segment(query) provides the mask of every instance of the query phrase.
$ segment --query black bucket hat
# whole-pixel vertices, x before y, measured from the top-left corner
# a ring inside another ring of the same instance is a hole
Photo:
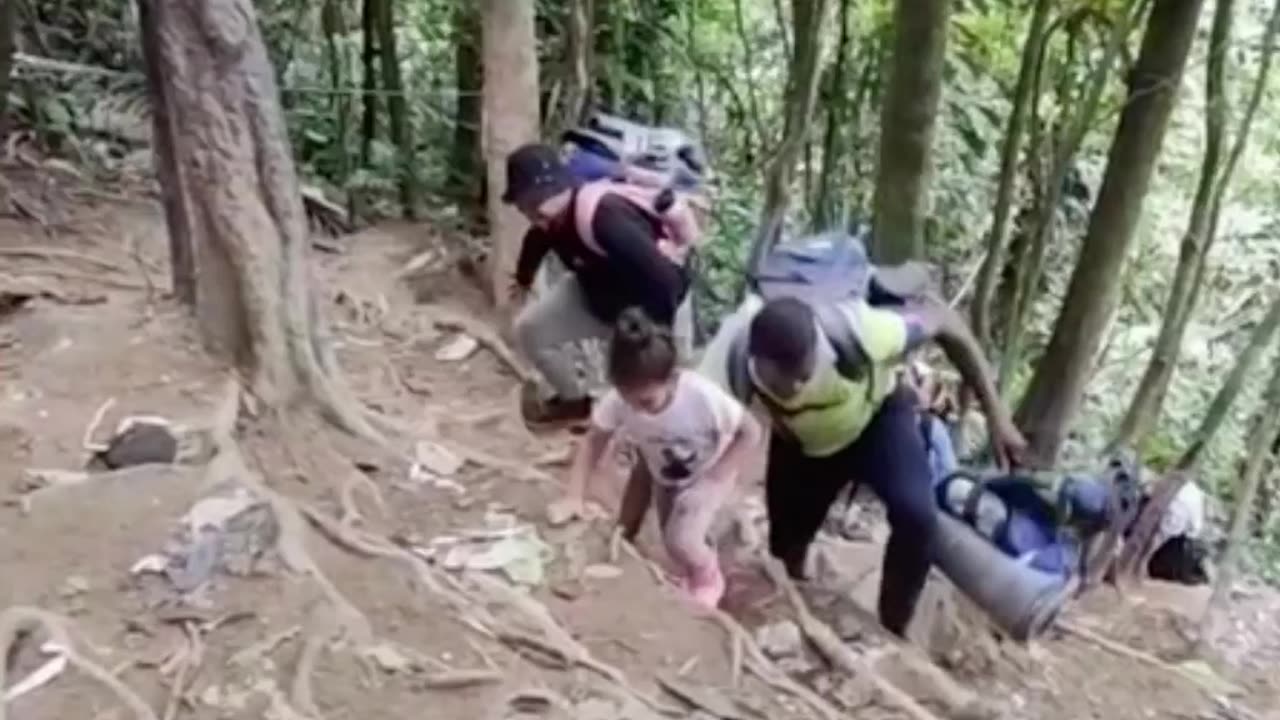
[[[516,149],[507,157],[507,188],[502,197],[503,203],[535,206],[563,191],[573,188],[577,183],[562,162],[557,151],[551,147],[543,144],[527,144]]]

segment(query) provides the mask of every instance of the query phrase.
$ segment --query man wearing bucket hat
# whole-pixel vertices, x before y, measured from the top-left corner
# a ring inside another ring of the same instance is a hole
[[[555,252],[569,272],[542,297],[524,307],[515,319],[514,332],[519,349],[536,367],[549,387],[548,391],[530,384],[522,395],[521,410],[530,427],[547,427],[586,421],[592,405],[570,357],[558,351],[570,342],[606,337],[620,312],[636,305],[655,321],[670,327],[688,292],[689,278],[685,268],[659,250],[661,227],[652,216],[621,195],[607,194],[600,198],[590,218],[591,239],[582,238],[574,212],[581,182],[566,168],[555,149],[538,143],[518,148],[507,157],[507,188],[501,200],[518,208],[532,224],[521,247],[512,293],[521,299],[527,295],[540,264],[549,252]]]

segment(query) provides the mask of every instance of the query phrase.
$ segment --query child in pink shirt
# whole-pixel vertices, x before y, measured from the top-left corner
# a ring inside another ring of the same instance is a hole
[[[589,478],[615,433],[621,433],[637,447],[645,475],[652,484],[653,505],[657,508],[664,546],[679,570],[678,584],[700,607],[716,608],[725,591],[725,581],[707,535],[717,513],[729,497],[744,463],[763,435],[760,425],[744,407],[716,384],[694,372],[678,368],[676,347],[670,329],[653,323],[643,312],[633,307],[619,317],[609,351],[608,370],[613,387],[599,402],[592,413],[591,426],[572,466],[566,503],[579,508],[583,502]]]

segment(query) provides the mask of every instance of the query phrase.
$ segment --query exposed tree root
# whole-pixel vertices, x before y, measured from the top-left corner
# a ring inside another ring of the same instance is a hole
[[[307,635],[300,649],[289,694],[290,704],[303,713],[314,718],[319,718],[320,714],[315,701],[313,686],[311,680],[316,662],[324,648],[331,638],[331,634],[323,631],[313,631]]]
[[[502,338],[488,325],[450,309],[439,305],[428,305],[419,309],[438,327],[467,334],[475,338],[480,345],[491,352],[521,380],[526,381],[533,379],[533,374],[528,370]]]
[[[892,704],[917,720],[940,720],[937,716],[909,695],[880,675],[878,671],[846,645],[830,627],[813,615],[795,585],[777,560],[762,557],[762,564],[773,583],[782,590],[797,617],[801,630],[819,652],[834,666],[851,676],[865,678]]]
[[[182,652],[182,658],[174,674],[169,697],[162,720],[174,720],[180,709],[194,677],[203,662],[204,652],[204,646],[200,636],[200,632],[192,622],[183,622],[183,633],[187,646]]]
[[[707,616],[724,630],[731,642],[731,650],[735,653],[742,653],[747,670],[778,692],[797,698],[808,705],[820,715],[828,720],[841,720],[844,716],[841,711],[814,691],[795,681],[766,656],[749,633],[736,619],[724,612],[717,610]]]
[[[120,271],[119,263],[67,249],[51,248],[31,246],[0,248],[0,258],[24,258],[42,260],[68,260],[81,262],[91,266],[100,271],[115,273]]]
[[[280,531],[276,548],[282,560],[291,571],[311,577],[333,604],[341,630],[357,644],[368,644],[373,638],[372,625],[366,615],[353,605],[322,571],[306,549],[306,523],[295,502],[265,485],[259,476],[246,465],[233,434],[241,397],[239,385],[233,380],[228,383],[224,398],[217,411],[210,432],[216,455],[209,465],[206,483],[211,486],[228,479],[236,480],[248,488],[267,503],[277,522]]]
[[[1228,687],[1234,688],[1234,685],[1222,678],[1208,678],[1185,667],[1168,663],[1151,654],[1107,638],[1085,627],[1061,619],[1056,622],[1057,627],[1067,634],[1094,645],[1109,652],[1190,681],[1207,692],[1216,694],[1221,693]]]
[[[432,690],[446,690],[463,689],[483,685],[501,683],[505,677],[497,671],[486,669],[463,669],[442,671],[426,675],[421,681],[422,687]]]
[[[141,697],[117,678],[106,668],[81,654],[73,643],[70,628],[70,621],[58,615],[32,607],[14,606],[0,613],[0,657],[7,657],[11,646],[34,627],[42,628],[54,644],[58,645],[70,665],[102,684],[128,708],[137,720],[158,720],[157,716]],[[7,663],[0,662],[0,688],[7,687]],[[0,720],[8,720],[6,703],[0,701]]]
[[[524,625],[532,626],[539,634],[533,637],[517,628],[509,626],[498,630],[499,639],[520,637],[522,642],[541,647],[551,656],[560,656],[571,666],[578,666],[596,673],[629,697],[662,714],[678,714],[679,710],[636,690],[619,669],[596,659],[587,648],[575,640],[554,618],[545,606],[514,587],[486,575],[474,574],[468,576],[468,583],[476,592],[474,599],[481,604],[496,603],[514,612]],[[492,617],[494,624],[503,625],[498,618]]]

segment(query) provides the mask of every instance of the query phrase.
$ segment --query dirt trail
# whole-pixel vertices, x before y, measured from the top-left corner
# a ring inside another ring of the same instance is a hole
[[[466,353],[452,320],[491,321],[478,294],[447,261],[437,237],[423,227],[391,225],[326,243],[342,251],[316,253],[317,279],[329,305],[340,360],[362,400],[434,443],[418,447],[419,468],[381,458],[356,443],[300,456],[273,436],[242,440],[271,489],[336,518],[344,508],[333,478],[349,478],[363,528],[431,561],[454,584],[434,591],[401,560],[364,557],[308,531],[306,545],[332,588],[372,621],[370,638],[330,634],[336,619],[319,583],[288,571],[269,550],[280,529],[250,506],[225,527],[219,558],[227,564],[188,594],[177,591],[173,575],[131,571],[140,559],[155,553],[181,554],[182,516],[209,497],[231,498],[195,456],[189,463],[93,474],[80,484],[49,488],[0,508],[0,607],[35,605],[70,617],[79,649],[133,689],[156,718],[495,718],[641,719],[654,717],[817,718],[823,706],[850,718],[910,718],[881,693],[829,670],[809,648],[779,643],[768,661],[817,694],[807,700],[735,667],[733,645],[721,623],[693,615],[637,556],[611,556],[607,520],[557,531],[541,524],[542,507],[556,494],[569,449],[564,438],[532,438],[514,418],[515,378],[484,346]],[[190,318],[164,296],[164,233],[159,209],[150,203],[81,202],[63,208],[65,221],[49,231],[30,221],[0,217],[0,291],[45,292],[14,311],[0,310],[0,457],[0,497],[10,497],[51,476],[32,476],[31,469],[80,470],[87,458],[83,437],[97,410],[107,407],[94,438],[102,440],[128,415],[159,415],[181,424],[207,423],[221,396],[225,378],[202,352]],[[939,583],[916,632],[950,673],[944,678],[886,644],[865,620],[873,604],[878,545],[825,540],[825,550],[837,571],[809,597],[816,611],[888,678],[941,718],[982,707],[990,718],[1265,718],[1278,695],[1263,658],[1280,657],[1280,635],[1272,627],[1276,596],[1264,592],[1241,602],[1240,620],[1252,629],[1230,673],[1244,692],[1218,699],[1179,674],[1117,655],[1070,634],[1057,633],[1029,650],[1001,646]],[[70,668],[49,683],[7,704],[9,719],[132,718],[136,716],[101,684]],[[1159,654],[1176,645],[1177,611],[1098,597],[1072,619],[1112,639]],[[500,638],[485,633],[486,619],[516,617],[525,597],[533,598],[596,661],[619,671],[615,677],[525,641],[541,631],[524,618]],[[741,559],[751,547],[733,546],[736,615],[753,631],[792,617],[789,609]],[[49,660],[37,635],[13,646],[7,681],[10,687]],[[504,595],[508,575],[529,580],[530,594]],[[474,618],[451,602],[463,591],[478,599]],[[296,685],[297,668],[313,662],[310,694]],[[643,554],[662,561],[651,530],[639,545]],[[497,568],[456,573],[455,566]]]

